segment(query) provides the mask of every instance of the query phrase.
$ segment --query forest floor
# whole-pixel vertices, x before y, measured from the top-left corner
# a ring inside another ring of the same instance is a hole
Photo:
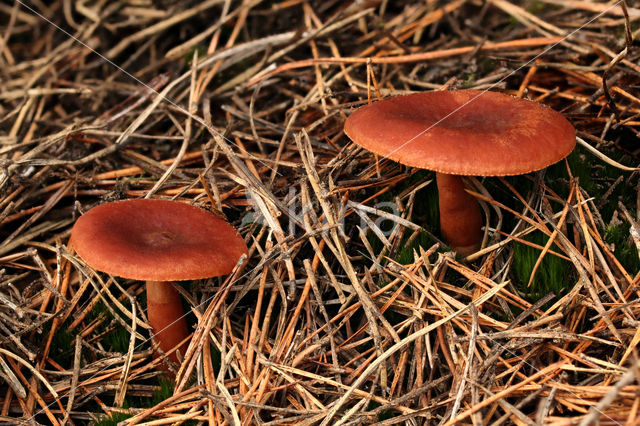
[[[495,424],[640,424],[640,237],[638,180],[640,121],[640,9],[625,1],[535,0],[363,1],[245,0],[81,2],[19,0],[0,3],[0,423],[15,424],[379,424]],[[434,173],[401,165],[357,147],[343,132],[344,121],[357,107],[391,96],[420,91],[459,89],[491,90],[540,102],[561,113],[576,129],[579,144],[566,160],[525,176],[475,178],[470,181],[485,213],[483,249],[465,258],[457,255],[441,240]],[[146,321],[145,283],[96,272],[75,255],[68,242],[74,220],[93,207],[109,201],[144,197],[171,199],[198,205],[226,218],[240,233],[249,247],[248,261],[226,277],[186,282],[179,286],[194,334],[188,349],[168,376]]]

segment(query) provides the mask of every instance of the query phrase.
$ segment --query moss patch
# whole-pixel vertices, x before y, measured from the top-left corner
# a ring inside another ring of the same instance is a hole
[[[512,265],[514,277],[520,290],[528,294],[533,300],[537,300],[549,293],[560,294],[570,287],[571,267],[569,262],[554,255],[546,254],[536,272],[532,282],[531,287],[527,288],[534,267],[541,252],[541,250],[522,243],[514,243],[514,256]],[[524,239],[533,243],[543,246],[547,243],[548,237],[540,232],[534,232],[525,237]],[[559,248],[553,243],[550,250],[560,252]]]

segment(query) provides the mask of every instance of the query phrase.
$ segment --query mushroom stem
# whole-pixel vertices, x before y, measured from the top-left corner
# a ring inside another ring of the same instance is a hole
[[[478,250],[482,237],[483,218],[480,207],[476,199],[466,191],[461,176],[441,173],[436,173],[439,196],[440,224],[442,234],[446,241],[462,256],[466,256]]]
[[[180,296],[171,282],[146,281],[147,303],[147,314],[148,320],[160,349],[165,352],[168,352],[186,339],[189,334]],[[184,356],[188,344],[185,342],[178,348],[182,356]],[[167,357],[174,362],[179,363],[176,353],[175,351]]]

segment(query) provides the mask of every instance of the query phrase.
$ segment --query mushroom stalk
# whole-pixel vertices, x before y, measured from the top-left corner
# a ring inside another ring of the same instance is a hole
[[[436,173],[439,196],[440,224],[442,234],[446,241],[462,256],[466,256],[476,251],[479,247],[482,237],[483,218],[480,207],[476,199],[466,191],[461,176],[441,173]]]
[[[186,351],[187,343],[185,340],[189,335],[184,312],[181,301],[180,295],[171,282],[146,281],[147,303],[147,314],[149,323],[155,336],[155,339],[162,351],[166,353],[184,341],[184,343],[178,349],[183,357]],[[176,352],[174,352],[167,357],[174,362],[179,363]]]
[[[88,264],[100,271],[125,278],[146,281],[147,305],[148,320],[160,348],[166,353],[176,348],[185,356],[189,334],[179,293],[174,286],[174,282],[212,277],[228,274],[236,267],[238,260],[248,253],[244,240],[230,224],[208,211],[177,201],[146,199],[134,199],[107,203],[94,207],[78,219],[72,230],[71,241],[78,255]],[[177,362],[178,358],[175,352],[168,356],[168,360]],[[164,371],[169,370],[164,363]]]

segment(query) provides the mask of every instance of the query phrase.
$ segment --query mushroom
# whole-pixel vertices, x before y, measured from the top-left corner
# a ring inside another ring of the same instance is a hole
[[[561,114],[541,104],[495,92],[470,90],[426,92],[394,97],[361,107],[345,121],[344,131],[355,143],[374,153],[406,165],[435,171],[439,194],[440,226],[443,237],[460,255],[467,256],[478,249],[482,236],[482,215],[477,200],[466,191],[461,176],[500,176],[524,174],[544,168],[566,157],[575,147],[575,129]]]
[[[247,254],[246,244],[234,228],[222,219],[203,209],[176,201],[145,199],[134,199],[103,204],[93,208],[79,218],[72,229],[71,244],[79,256],[89,265],[97,270],[125,278],[146,281],[147,305],[147,314],[150,325],[161,350],[167,352],[182,343],[179,349],[184,355],[189,334],[180,297],[172,282],[177,281],[199,279],[224,275],[232,271],[243,254]],[[178,360],[175,352],[168,357],[174,362]]]

